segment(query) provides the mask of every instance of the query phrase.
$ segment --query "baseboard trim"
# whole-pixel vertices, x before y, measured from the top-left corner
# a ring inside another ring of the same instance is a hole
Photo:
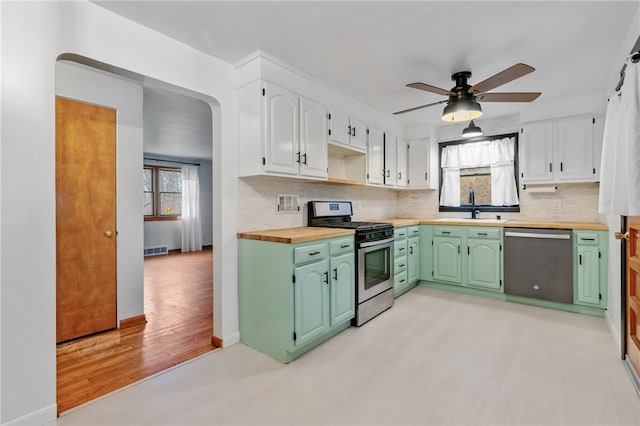
[[[212,345],[216,347],[217,348],[223,348],[223,339],[220,338],[214,335],[211,337]]]
[[[625,356],[624,363],[624,365],[630,378],[635,389],[639,397],[640,397],[640,378],[631,364],[627,356]]]
[[[124,319],[121,320],[119,328],[122,329],[139,325],[144,324],[147,322],[145,314],[141,314],[143,315],[140,315]]]
[[[57,416],[57,404],[53,404],[33,412],[3,424],[8,426],[39,425],[43,425],[48,424],[56,420]]]

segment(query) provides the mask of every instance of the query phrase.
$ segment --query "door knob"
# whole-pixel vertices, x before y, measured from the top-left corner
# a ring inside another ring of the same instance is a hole
[[[105,230],[104,234],[106,238],[111,238],[113,234],[111,230]]]
[[[619,240],[623,239],[628,240],[629,238],[629,232],[625,232],[624,234],[620,232],[616,232],[615,235],[615,239]]]

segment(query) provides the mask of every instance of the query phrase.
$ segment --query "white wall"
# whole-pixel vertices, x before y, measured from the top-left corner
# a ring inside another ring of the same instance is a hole
[[[72,53],[145,77],[145,84],[169,84],[210,103],[213,113],[213,193],[217,203],[212,206],[214,222],[214,333],[228,344],[238,340],[236,207],[237,132],[236,101],[233,83],[233,67],[87,2],[0,2],[2,74],[0,169],[0,292],[0,423],[44,424],[56,417],[55,286],[55,64],[59,54]],[[135,172],[139,177],[140,163],[135,157]],[[30,167],[24,167],[27,158]]]
[[[56,81],[56,95],[116,109],[117,113],[116,154],[116,178],[117,268],[117,321],[144,314],[143,283],[142,230],[139,225],[142,209],[142,183],[139,173],[135,173],[135,168],[142,169],[142,141],[143,129],[142,112],[143,96],[140,82],[131,81],[67,61],[59,61],[55,65]]]

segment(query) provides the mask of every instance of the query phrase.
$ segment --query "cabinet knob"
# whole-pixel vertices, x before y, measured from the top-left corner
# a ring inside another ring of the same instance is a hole
[[[630,238],[629,232],[622,233],[620,232],[616,232],[615,235],[615,239],[620,240],[624,239],[627,240]]]
[[[105,237],[110,238],[111,238],[113,234],[111,230],[105,230],[104,235]]]

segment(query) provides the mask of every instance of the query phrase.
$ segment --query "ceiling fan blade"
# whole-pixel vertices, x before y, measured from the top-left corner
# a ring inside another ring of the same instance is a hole
[[[519,63],[512,66],[477,84],[470,87],[468,92],[473,94],[486,92],[523,76],[534,71],[534,68],[525,64]]]
[[[538,98],[542,94],[539,92],[511,92],[509,93],[484,93],[475,95],[477,101],[480,102],[531,102]]]
[[[392,113],[395,115],[401,114],[413,111],[427,107],[436,105],[448,102],[448,100],[444,100],[437,102],[423,105],[411,108],[405,110],[399,111]]]
[[[429,92],[443,95],[447,96],[452,95],[456,96],[456,93],[440,88],[434,86],[419,82],[414,82],[416,83],[410,83],[405,86],[409,87]]]

